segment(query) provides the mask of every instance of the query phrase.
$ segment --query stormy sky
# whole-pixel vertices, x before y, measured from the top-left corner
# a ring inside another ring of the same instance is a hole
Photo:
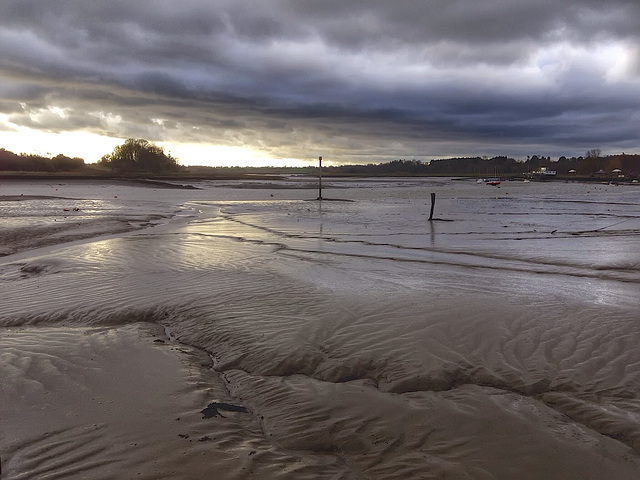
[[[87,161],[95,161],[128,137],[146,138],[176,153],[183,164],[223,164],[240,152],[264,159],[264,164],[312,162],[320,155],[334,163],[369,163],[404,158],[428,159],[453,156],[506,155],[525,159],[527,155],[578,156],[595,147],[606,153],[640,153],[640,2],[636,0],[444,0],[215,0],[88,1],[80,0],[0,0],[0,146],[13,150],[74,154],[82,143]]]

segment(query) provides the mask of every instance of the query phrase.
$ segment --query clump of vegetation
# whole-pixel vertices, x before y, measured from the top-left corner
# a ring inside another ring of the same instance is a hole
[[[170,173],[179,171],[181,167],[176,158],[164,153],[163,148],[143,139],[135,139],[129,138],[123,144],[115,147],[112,153],[104,156],[99,160],[98,164],[119,173]]]

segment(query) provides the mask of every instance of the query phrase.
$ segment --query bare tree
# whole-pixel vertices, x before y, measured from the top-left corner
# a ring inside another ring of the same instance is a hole
[[[586,154],[586,158],[600,158],[601,154],[601,150],[596,148],[597,149],[592,149],[587,152]]]

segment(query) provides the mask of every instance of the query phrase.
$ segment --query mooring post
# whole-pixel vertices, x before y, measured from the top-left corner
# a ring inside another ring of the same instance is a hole
[[[318,194],[318,200],[322,200],[322,156],[319,156],[319,175]]]
[[[429,221],[432,221],[433,220],[433,216],[435,204],[435,201],[436,193],[431,193],[431,203],[430,212]]]

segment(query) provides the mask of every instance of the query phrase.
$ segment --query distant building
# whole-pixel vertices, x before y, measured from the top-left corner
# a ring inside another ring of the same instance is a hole
[[[550,170],[546,167],[540,167],[539,169],[533,172],[532,171],[533,175],[554,176],[558,173],[554,170]]]

